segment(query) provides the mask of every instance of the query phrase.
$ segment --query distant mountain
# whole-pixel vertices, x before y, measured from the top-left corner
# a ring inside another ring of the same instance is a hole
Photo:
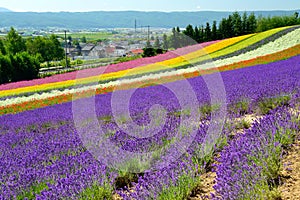
[[[29,12],[3,12],[0,16],[0,27],[10,27],[12,26],[18,28],[46,28],[51,27],[71,29],[80,29],[103,28],[134,28],[134,21],[137,20],[137,25],[138,27],[150,25],[151,27],[170,28],[176,26],[185,27],[189,24],[196,25],[201,25],[207,22],[219,21],[224,17],[226,17],[233,12],[217,12],[211,11],[189,12],[150,12],[128,11],[100,11],[96,12],[60,12],[56,13],[48,12],[43,13]],[[281,15],[292,15],[296,11],[255,11],[256,15],[268,16]]]
[[[12,12],[12,11],[6,8],[0,7],[0,12]]]

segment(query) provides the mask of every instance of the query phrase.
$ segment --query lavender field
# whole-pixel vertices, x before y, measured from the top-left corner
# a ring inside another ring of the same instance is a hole
[[[137,60],[109,66],[109,70],[103,76],[100,69],[85,70],[80,78],[80,71],[48,78],[7,84],[1,86],[0,97],[0,199],[134,199],[138,200],[155,199],[165,200],[172,199],[284,199],[285,183],[290,179],[282,174],[286,167],[283,162],[294,148],[300,137],[300,50],[299,25],[257,34],[253,34],[205,43],[179,49],[182,55],[174,56],[175,51],[145,60]],[[211,181],[202,178],[209,174],[215,175]],[[297,189],[297,182],[296,178],[293,187]],[[287,171],[296,172],[295,168]]]

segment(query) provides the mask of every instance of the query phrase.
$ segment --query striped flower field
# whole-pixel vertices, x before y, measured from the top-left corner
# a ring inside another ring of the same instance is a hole
[[[276,199],[281,160],[289,147],[296,140],[300,130],[300,26],[273,29],[265,32],[199,44],[182,48],[160,55],[102,67],[52,76],[46,78],[0,85],[0,165],[0,199],[172,199],[202,198],[213,199]],[[212,169],[217,175],[212,194],[201,194],[201,175]],[[251,123],[243,119],[251,115],[255,120]]]

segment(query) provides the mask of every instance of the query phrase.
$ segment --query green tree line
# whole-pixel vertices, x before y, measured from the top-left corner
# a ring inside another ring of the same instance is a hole
[[[245,11],[242,15],[238,12],[234,12],[226,18],[223,18],[217,25],[217,21],[213,21],[212,25],[208,22],[204,25],[194,27],[189,24],[183,31],[178,27],[173,27],[171,36],[164,35],[163,40],[163,49],[178,48],[192,44],[205,42],[222,39],[234,37],[253,33],[265,31],[276,28],[286,26],[299,25],[300,23],[299,13],[295,11],[294,15],[288,16],[284,16],[262,17],[263,16],[256,17],[254,13],[249,14]]]
[[[38,37],[25,39],[20,36],[14,28],[11,28],[7,35],[2,39],[0,39],[0,84],[19,81],[24,80],[30,80],[38,77],[40,63],[63,59],[64,55],[64,51],[60,43],[55,35],[51,35],[49,38],[45,37]]]

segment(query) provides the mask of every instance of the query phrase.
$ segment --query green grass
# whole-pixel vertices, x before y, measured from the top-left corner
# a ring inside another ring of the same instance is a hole
[[[264,115],[269,113],[269,112],[277,107],[285,105],[288,105],[290,100],[291,100],[291,96],[287,95],[284,95],[280,96],[271,98],[267,98],[263,99],[262,100],[258,102],[258,110],[257,112]]]
[[[108,39],[112,37],[112,34],[107,32],[81,32],[77,33],[67,33],[67,37],[70,36],[71,36],[73,40],[76,39],[81,39],[82,37],[86,37],[86,40],[89,41],[93,41],[101,39]],[[64,38],[64,33],[56,33],[56,35],[62,38]]]
[[[229,109],[230,111],[231,112],[237,114],[244,115],[248,113],[250,109],[250,105],[251,101],[250,99],[243,98],[245,99],[242,99],[236,103],[231,105]]]
[[[114,62],[114,64],[125,62],[127,62],[133,60],[139,59],[143,57],[139,55],[137,56],[127,57],[123,57],[117,58]]]
[[[82,200],[87,200],[85,199],[94,200],[98,200],[102,199],[111,200],[114,198],[112,198],[114,189],[110,184],[106,183],[100,186],[99,184],[95,182],[91,187],[87,188],[79,195],[79,199]]]
[[[195,177],[192,175],[188,174],[184,174],[175,182],[177,183],[172,182],[170,187],[164,188],[163,189],[160,194],[159,194],[157,199],[162,200],[171,200],[169,199],[175,200],[179,200],[186,199],[191,193],[194,188],[198,185],[199,185],[200,181],[199,177]]]
[[[218,111],[220,109],[221,105],[217,104],[212,105],[208,104],[206,104],[202,106],[199,109],[199,111],[202,117],[205,118],[209,116],[213,113]]]
[[[22,200],[26,198],[29,200],[31,200],[36,199],[36,195],[39,194],[41,194],[42,191],[46,189],[46,190],[48,189],[47,182],[39,182],[41,183],[37,183],[30,187],[31,188],[27,191],[24,191],[15,198],[18,200]],[[51,181],[48,181],[48,182],[53,184],[55,182]]]

